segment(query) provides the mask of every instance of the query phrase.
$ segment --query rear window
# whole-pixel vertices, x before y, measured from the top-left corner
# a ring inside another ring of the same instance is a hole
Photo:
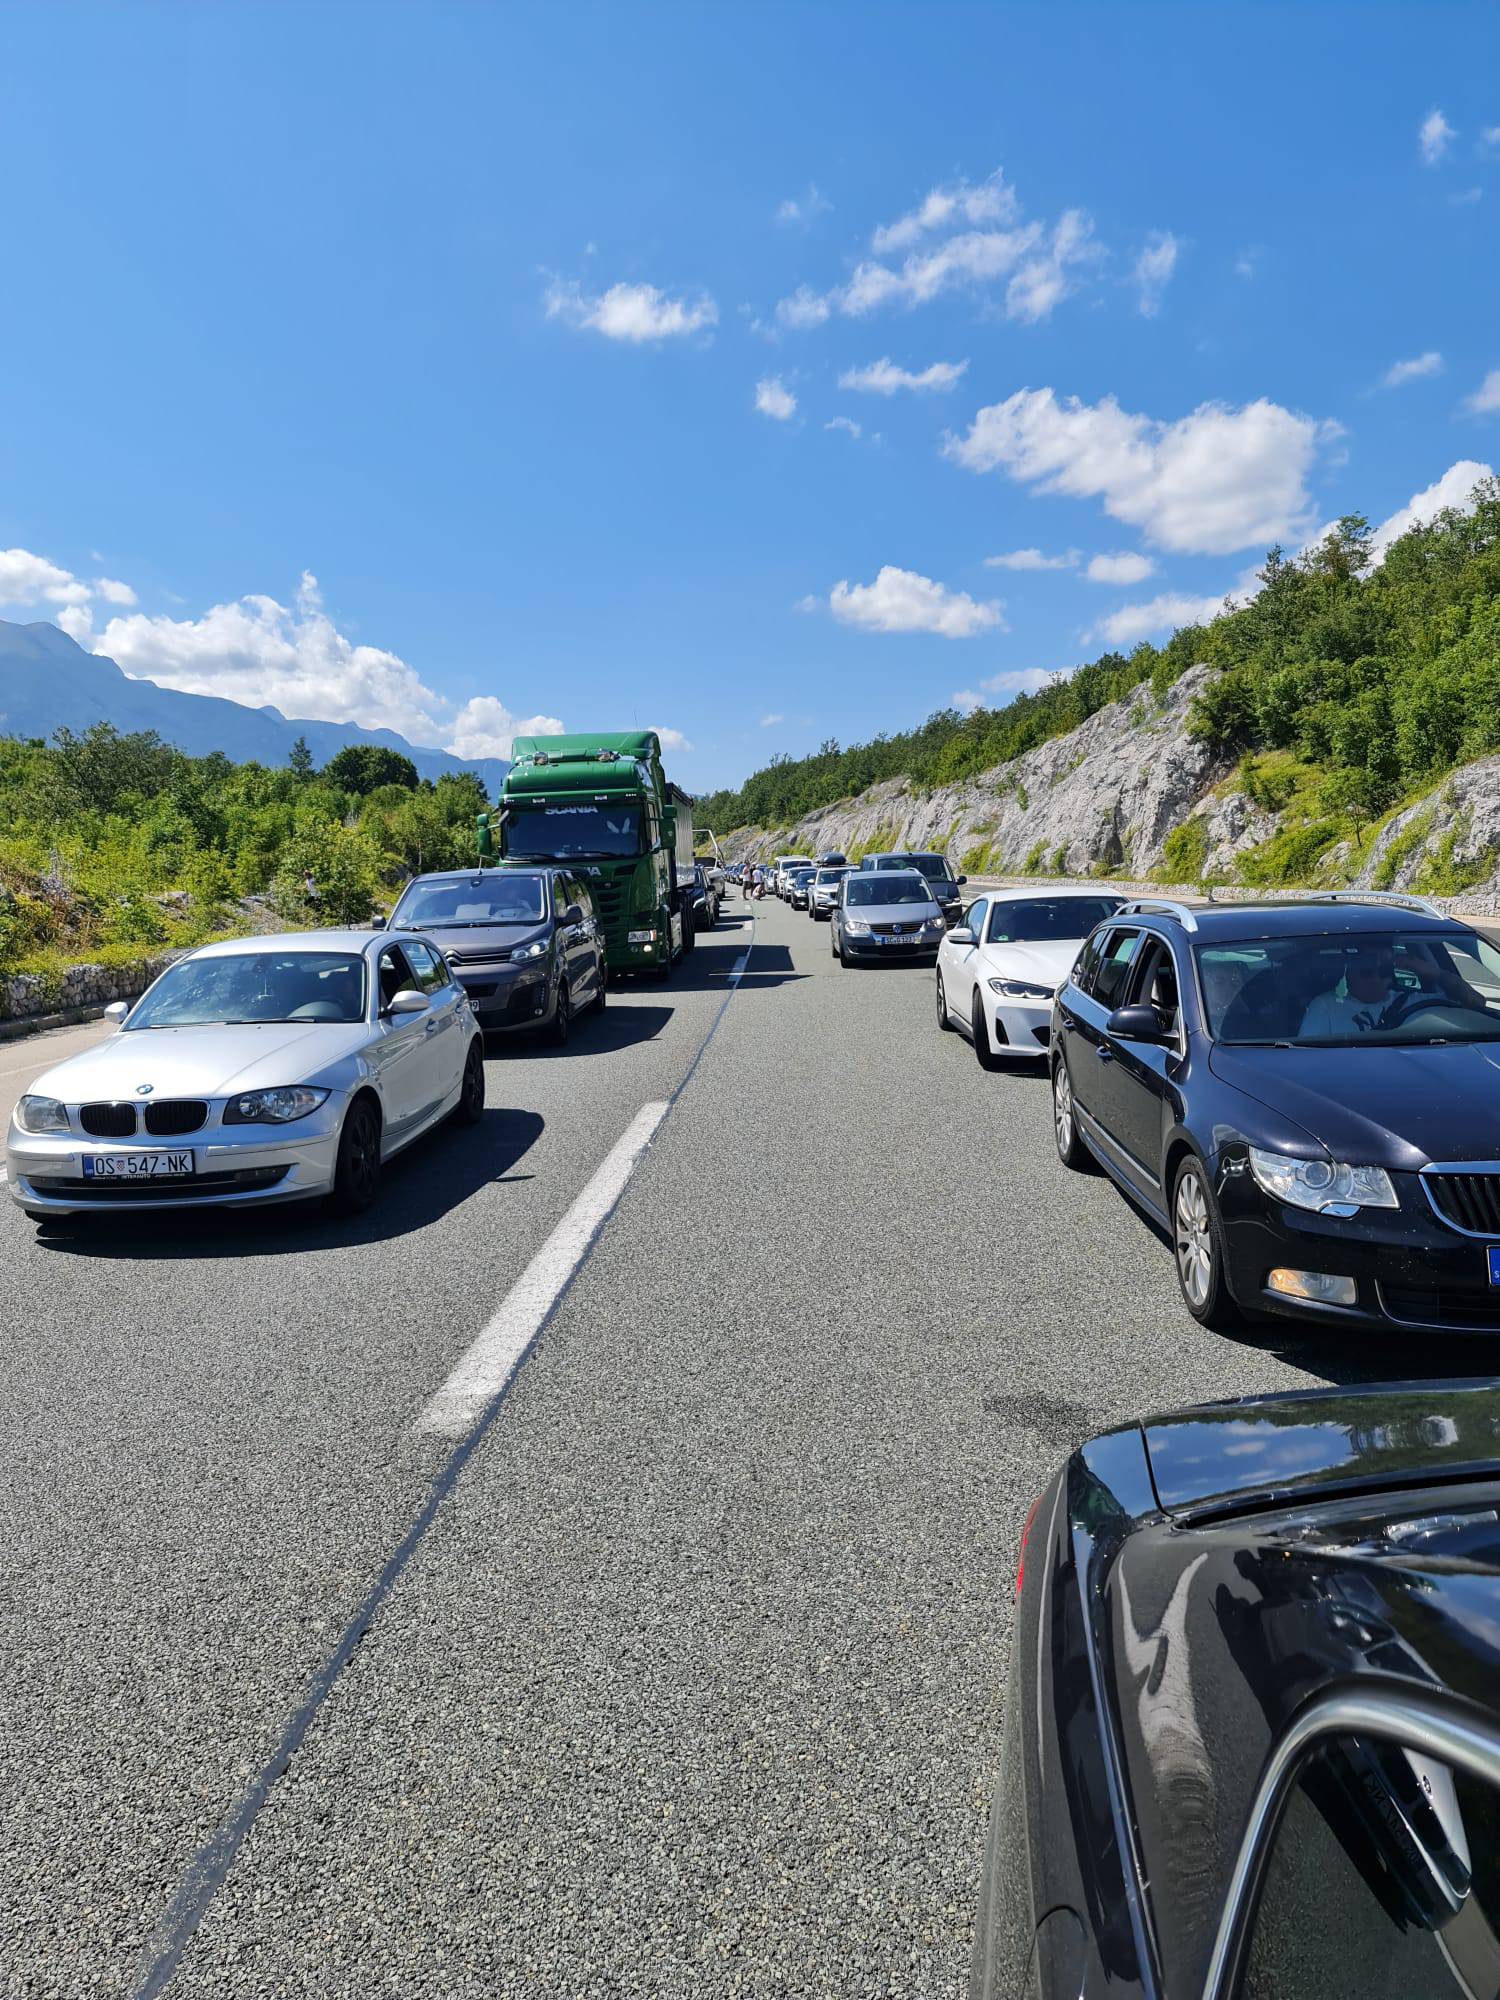
[[[850,876],[845,889],[845,903],[850,906],[884,906],[913,904],[930,905],[932,901],[931,891],[922,879],[910,874],[896,875],[872,874],[865,876]]]

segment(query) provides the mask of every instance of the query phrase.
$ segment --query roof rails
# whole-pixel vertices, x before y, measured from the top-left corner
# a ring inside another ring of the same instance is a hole
[[[1118,917],[1159,914],[1169,916],[1178,921],[1187,932],[1195,932],[1199,929],[1193,909],[1179,901],[1159,898],[1142,898],[1126,902],[1114,915]]]
[[[1341,903],[1372,903],[1412,909],[1440,919],[1447,915],[1429,898],[1418,895],[1392,892],[1349,890],[1325,892],[1305,899],[1310,901]]]

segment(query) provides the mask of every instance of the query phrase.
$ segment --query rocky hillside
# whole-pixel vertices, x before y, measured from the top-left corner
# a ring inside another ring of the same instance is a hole
[[[1197,665],[1175,682],[1159,704],[1147,685],[1023,756],[956,785],[922,790],[897,777],[780,829],[743,828],[726,843],[732,854],[836,849],[853,856],[890,846],[942,850],[969,875],[1101,875],[1159,884],[1225,883],[1256,887],[1359,886],[1465,895],[1466,903],[1500,900],[1500,756],[1468,764],[1372,826],[1354,826],[1320,817],[1307,767],[1279,754],[1229,761],[1187,729],[1190,707],[1210,678],[1210,668]]]

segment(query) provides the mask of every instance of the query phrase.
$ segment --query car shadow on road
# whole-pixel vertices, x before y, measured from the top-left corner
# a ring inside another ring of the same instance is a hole
[[[735,966],[745,955],[749,939],[743,935],[734,941],[710,943],[700,939],[692,953],[674,969],[671,985],[680,991],[724,991]],[[809,974],[795,968],[788,947],[780,944],[756,944],[739,982],[741,986],[771,986],[807,978]]]
[[[673,1010],[668,1006],[607,1004],[603,1015],[586,1012],[572,1020],[568,1043],[561,1047],[548,1042],[545,1031],[489,1038],[486,1048],[486,1061],[502,1065],[518,1056],[550,1061],[609,1053],[657,1038],[670,1020]],[[626,991],[611,985],[611,995]]]
[[[305,1254],[322,1249],[345,1249],[418,1232],[441,1219],[484,1187],[530,1176],[514,1171],[542,1134],[546,1122],[538,1113],[493,1106],[473,1128],[439,1127],[387,1162],[376,1206],[360,1217],[335,1217],[316,1202],[242,1210],[156,1210],[64,1218],[39,1226],[36,1242],[44,1249],[84,1257],[174,1260]]]

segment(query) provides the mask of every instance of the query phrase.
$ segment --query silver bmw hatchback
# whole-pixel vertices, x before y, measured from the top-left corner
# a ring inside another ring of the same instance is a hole
[[[111,1210],[263,1205],[324,1196],[346,1213],[368,1208],[378,1194],[382,1163],[447,1116],[473,1124],[484,1114],[483,1041],[469,1004],[437,947],[422,935],[326,930],[230,941],[201,948],[169,966],[134,1005],[111,1007],[119,1033],[40,1075],[15,1107],[6,1141],[11,1196],[35,1219]]]

